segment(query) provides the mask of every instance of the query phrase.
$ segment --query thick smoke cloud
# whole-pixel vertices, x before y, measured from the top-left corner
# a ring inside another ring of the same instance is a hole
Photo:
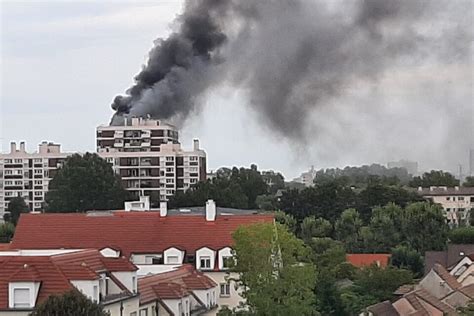
[[[178,124],[184,122],[192,113],[200,110],[199,97],[223,82],[247,92],[251,106],[269,129],[289,139],[304,139],[308,137],[308,128],[315,129],[314,113],[327,107],[353,87],[362,82],[375,82],[398,66],[410,67],[429,61],[439,64],[469,63],[472,34],[472,1],[420,0],[360,0],[346,1],[272,0],[260,1],[226,0],[188,0],[178,21],[180,29],[164,40],[159,39],[150,54],[148,63],[136,77],[136,84],[128,90],[126,95],[116,97],[112,106],[116,113],[111,123],[118,124],[124,116],[148,116],[170,120]]]

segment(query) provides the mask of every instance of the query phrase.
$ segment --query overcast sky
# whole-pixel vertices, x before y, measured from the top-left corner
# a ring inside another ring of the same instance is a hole
[[[421,169],[440,168],[455,170],[460,162],[466,168],[469,147],[474,147],[474,115],[472,94],[474,70],[471,57],[468,62],[444,64],[422,64],[418,67],[398,67],[385,74],[375,83],[358,82],[349,87],[344,95],[330,102],[329,107],[319,110],[312,119],[318,124],[313,136],[304,146],[296,145],[270,132],[246,104],[245,92],[222,86],[211,91],[205,99],[204,111],[188,121],[181,133],[181,142],[186,149],[191,147],[192,138],[198,137],[207,153],[210,170],[222,166],[257,164],[260,168],[282,171],[287,178],[293,178],[313,164],[317,168],[360,164],[376,162],[385,163],[389,160],[408,159],[419,161]],[[182,8],[182,1],[159,1],[150,2],[84,1],[53,1],[49,2],[27,1],[1,1],[1,90],[0,135],[3,151],[7,151],[9,142],[25,140],[29,150],[35,150],[38,143],[45,140],[61,143],[65,151],[95,151],[95,127],[108,123],[113,112],[109,106],[114,96],[125,91],[133,82],[133,76],[139,72],[156,38],[165,37],[170,31],[171,23]],[[466,14],[472,25],[472,4]],[[431,106],[441,102],[448,106]],[[374,107],[374,102],[385,105]]]

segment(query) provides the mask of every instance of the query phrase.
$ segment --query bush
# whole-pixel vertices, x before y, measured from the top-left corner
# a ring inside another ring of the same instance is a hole
[[[474,227],[460,227],[462,228],[457,228],[450,231],[448,236],[451,243],[458,244],[474,244]]]
[[[15,227],[12,223],[6,222],[7,223],[0,224],[0,243],[9,243],[13,237],[15,229]]]

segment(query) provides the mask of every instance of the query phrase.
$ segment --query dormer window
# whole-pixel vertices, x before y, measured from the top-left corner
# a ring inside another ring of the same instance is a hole
[[[233,257],[231,256],[225,256],[222,258],[223,262],[223,267],[224,269],[228,269],[232,267],[233,259]]]
[[[201,269],[210,269],[211,267],[211,258],[208,256],[202,256],[200,259],[200,265]]]
[[[9,296],[8,294],[9,301],[9,308],[20,309],[34,308],[40,284],[40,282],[9,282]]]

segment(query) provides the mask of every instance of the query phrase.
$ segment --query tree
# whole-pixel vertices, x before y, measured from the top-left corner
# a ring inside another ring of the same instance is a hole
[[[453,187],[459,185],[459,180],[455,178],[451,173],[445,172],[441,170],[434,170],[424,173],[421,177],[419,176],[415,177],[410,181],[409,185],[412,187],[420,187],[441,186]]]
[[[61,295],[51,295],[43,302],[37,305],[34,310],[29,316],[62,316],[66,315],[85,316],[110,316],[110,314],[103,311],[102,307],[98,304],[93,302],[76,290],[72,290]]]
[[[448,236],[451,243],[458,244],[474,244],[474,227],[470,226],[468,227],[462,227],[453,229],[450,231]]]
[[[233,233],[234,244],[235,266],[231,269],[239,274],[237,282],[242,290],[242,295],[245,299],[245,310],[247,315],[316,315],[313,305],[315,301],[313,289],[316,277],[314,265],[310,262],[310,250],[285,227],[279,224],[264,223],[242,226]],[[237,315],[237,309],[232,312]]]
[[[4,222],[6,223],[0,224],[0,243],[9,243],[13,237],[15,231],[15,227],[12,223],[8,222]]]
[[[443,212],[443,210],[441,206],[437,204],[431,204],[427,202],[417,202],[409,205],[404,209],[401,218],[400,228],[402,236],[401,240],[402,240],[410,245],[417,251],[421,253],[430,250],[443,250],[446,245],[448,229]]]
[[[328,237],[331,235],[333,228],[329,221],[322,218],[316,218],[313,216],[309,216],[311,217],[306,217],[303,221],[300,226],[301,230],[301,238],[305,241],[311,240],[311,238],[316,237]]]
[[[357,210],[353,209],[347,209],[342,213],[340,218],[335,223],[335,233],[336,239],[342,242],[345,246],[347,251],[352,252],[356,251],[359,247],[360,243],[360,231],[362,227],[363,223]]]
[[[370,250],[372,252],[388,252],[391,248],[396,246],[400,241],[401,237],[400,230],[400,218],[402,214],[402,208],[392,203],[390,203],[383,207],[376,207],[372,212],[372,216],[370,220],[368,228],[369,232],[365,234],[364,238],[363,238],[366,245],[366,250]]]
[[[285,185],[284,177],[281,173],[270,170],[271,171],[263,171],[262,173],[262,177],[264,181],[268,186],[268,190],[270,194],[274,194],[280,189],[284,189]]]
[[[290,232],[295,233],[297,228],[297,222],[295,218],[291,215],[285,213],[281,211],[276,211],[274,217],[275,215],[275,221],[287,227]]]
[[[213,199],[218,206],[245,209],[254,209],[258,207],[257,198],[259,196],[269,194],[269,187],[258,169],[256,165],[251,165],[250,168],[221,168],[216,173],[216,177],[210,180],[199,182],[183,193],[178,191],[169,201],[169,207],[202,206],[209,199]]]
[[[463,185],[465,187],[474,187],[474,176],[469,176],[467,177],[466,177],[464,182]]]
[[[393,298],[393,292],[400,286],[404,284],[409,284],[413,283],[413,277],[411,272],[407,270],[394,268],[393,267],[381,268],[375,265],[374,265],[357,270],[353,285],[345,290],[341,294],[343,301],[346,306],[346,311],[351,315],[359,314],[363,308],[376,303]]]
[[[22,197],[16,197],[12,199],[11,199],[6,210],[9,214],[4,217],[5,220],[11,222],[15,227],[17,223],[21,213],[28,213],[29,211],[28,207]]]
[[[128,195],[122,185],[119,177],[115,175],[111,165],[101,158],[96,154],[87,153],[82,156],[78,154],[73,155],[67,158],[63,166],[54,176],[49,185],[49,192],[45,195],[46,204],[46,212],[83,212],[89,210],[102,210],[121,209]]]
[[[276,199],[274,195],[258,195],[256,199],[256,203],[257,205],[260,210],[269,211],[273,211],[278,208],[277,207],[276,205],[277,203]]]
[[[423,258],[417,251],[406,245],[400,245],[392,249],[391,264],[396,267],[404,269],[411,270],[415,277],[421,277],[424,272],[424,263]]]

